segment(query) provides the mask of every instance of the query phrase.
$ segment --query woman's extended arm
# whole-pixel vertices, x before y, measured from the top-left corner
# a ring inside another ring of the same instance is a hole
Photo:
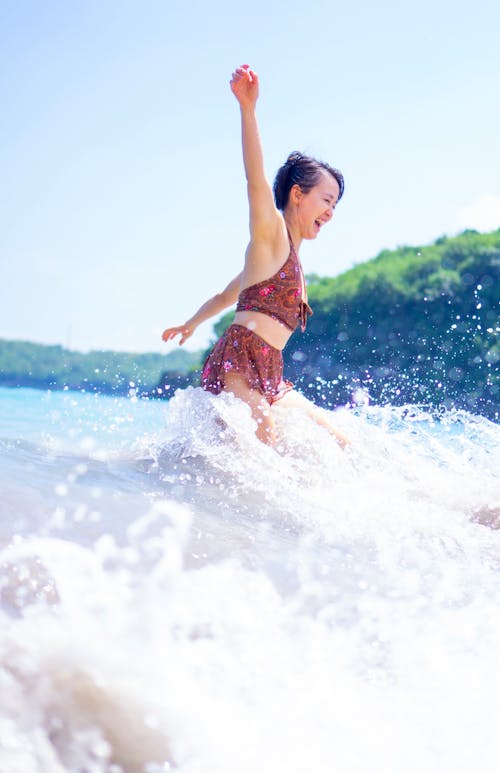
[[[232,280],[222,292],[217,294],[204,303],[196,313],[183,325],[168,328],[163,332],[162,339],[167,342],[180,335],[179,345],[182,345],[193,333],[198,326],[203,322],[216,315],[235,303],[239,295],[241,279],[241,273]]]
[[[270,235],[273,236],[280,219],[274,201],[271,187],[265,175],[262,146],[256,116],[256,106],[259,90],[258,75],[247,65],[242,65],[233,73],[230,85],[231,89],[239,104],[241,112],[242,144],[244,166],[248,187],[248,193],[250,212],[250,228],[252,240],[268,239]]]

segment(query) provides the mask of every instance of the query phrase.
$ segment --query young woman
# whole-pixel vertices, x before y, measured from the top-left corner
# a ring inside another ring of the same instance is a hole
[[[303,397],[294,392],[290,383],[283,380],[282,350],[298,324],[304,330],[311,310],[308,304],[304,276],[297,252],[303,239],[315,239],[323,226],[331,220],[336,205],[343,193],[344,183],[341,173],[328,165],[298,153],[292,153],[278,172],[272,190],[265,176],[262,150],[255,112],[259,86],[257,74],[247,65],[242,65],[233,73],[230,85],[241,111],[243,157],[248,189],[250,217],[250,241],[246,251],[243,271],[231,281],[224,291],[207,301],[184,325],[168,328],[163,333],[163,341],[169,341],[179,335],[181,345],[190,337],[199,324],[237,302],[235,320],[215,345],[203,367],[201,382],[203,388],[216,394],[227,390],[248,404],[257,423],[257,435],[264,443],[275,444],[275,433],[272,406],[278,399],[283,406],[302,405],[310,416],[329,430],[343,446],[347,441],[325,419],[323,413]]]

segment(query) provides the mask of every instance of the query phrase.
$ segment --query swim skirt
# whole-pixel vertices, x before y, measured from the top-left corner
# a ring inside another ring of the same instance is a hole
[[[293,387],[293,383],[283,380],[283,359],[281,351],[273,347],[244,325],[232,324],[217,342],[204,363],[201,379],[202,388],[217,395],[225,389],[225,376],[227,372],[238,373],[251,389],[259,391],[271,405]]]

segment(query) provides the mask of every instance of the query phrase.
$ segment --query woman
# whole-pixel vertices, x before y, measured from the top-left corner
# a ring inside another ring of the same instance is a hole
[[[203,388],[216,394],[227,390],[248,404],[257,423],[257,437],[271,446],[275,441],[274,419],[271,408],[278,399],[281,405],[296,405],[300,402],[310,416],[329,430],[343,446],[347,441],[324,420],[322,413],[303,397],[292,391],[292,385],[284,380],[282,350],[298,324],[305,330],[308,315],[313,313],[308,305],[304,276],[297,252],[303,239],[315,239],[324,225],[330,221],[335,207],[343,192],[344,182],[341,173],[327,165],[297,153],[292,153],[277,174],[274,184],[274,194],[265,176],[262,150],[255,112],[259,86],[257,74],[247,65],[241,65],[233,74],[230,84],[241,110],[243,157],[248,189],[250,216],[250,241],[246,251],[243,271],[219,294],[210,299],[183,325],[166,329],[162,337],[166,342],[180,335],[180,345],[187,340],[199,324],[237,302],[234,322],[218,341],[204,364],[201,382]]]

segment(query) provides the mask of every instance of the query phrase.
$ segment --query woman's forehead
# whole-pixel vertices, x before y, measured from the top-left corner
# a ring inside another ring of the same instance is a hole
[[[317,186],[322,192],[327,193],[332,196],[336,198],[338,197],[340,190],[339,184],[338,183],[334,176],[327,171],[322,169],[322,176]]]

